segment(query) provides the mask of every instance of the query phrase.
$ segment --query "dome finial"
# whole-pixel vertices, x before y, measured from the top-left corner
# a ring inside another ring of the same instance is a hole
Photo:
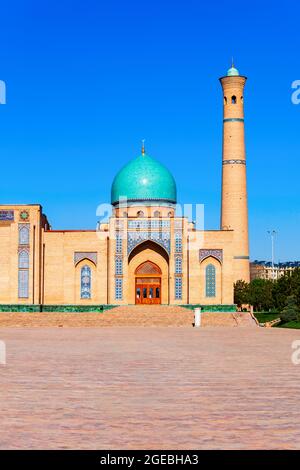
[[[145,139],[142,139],[142,151],[141,152],[144,157],[145,154]]]
[[[239,71],[235,68],[233,56],[232,55],[231,66],[227,72],[227,76],[239,76]]]

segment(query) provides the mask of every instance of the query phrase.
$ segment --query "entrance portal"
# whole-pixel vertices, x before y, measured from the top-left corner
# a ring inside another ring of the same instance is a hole
[[[159,267],[155,264],[149,261],[146,261],[137,268],[135,272],[136,276],[135,281],[135,300],[136,304],[161,304],[161,271]]]

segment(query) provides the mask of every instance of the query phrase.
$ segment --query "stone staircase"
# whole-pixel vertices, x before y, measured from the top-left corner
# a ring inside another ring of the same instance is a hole
[[[131,306],[120,306],[106,311],[102,313],[49,313],[44,312],[40,313],[0,313],[0,327],[98,327],[120,327],[124,326],[153,327],[193,327],[194,317],[193,311],[179,306],[149,305],[135,305]],[[202,327],[246,327],[251,328],[257,326],[250,313],[202,313]]]
[[[242,327],[258,327],[259,325],[257,321],[252,316],[249,312],[236,312],[234,313],[233,314],[234,318],[237,324],[237,326]]]
[[[192,326],[194,317],[193,312],[185,308],[179,306],[149,305],[134,305],[130,306],[122,306],[114,308],[111,312],[116,320],[119,324],[126,324],[126,326]]]

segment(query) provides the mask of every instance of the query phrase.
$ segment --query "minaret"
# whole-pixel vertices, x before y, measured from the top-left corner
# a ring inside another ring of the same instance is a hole
[[[246,162],[244,128],[244,89],[246,77],[240,75],[232,62],[232,66],[228,71],[226,77],[219,78],[223,89],[224,101],[223,138],[222,182],[221,230],[234,230],[233,238],[234,242],[233,248],[234,254],[234,282],[241,279],[249,282],[250,275],[249,268],[248,216],[247,201],[246,172]]]

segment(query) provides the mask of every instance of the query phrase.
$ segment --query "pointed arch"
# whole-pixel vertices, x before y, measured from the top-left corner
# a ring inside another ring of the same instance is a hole
[[[76,267],[83,262],[89,261],[90,262],[96,267],[97,266],[97,262],[92,257],[86,256],[82,258],[77,260],[75,263],[75,267]]]
[[[161,275],[162,273],[161,268],[155,263],[149,260],[147,260],[138,266],[135,271],[135,275]]]
[[[199,295],[202,300],[202,302],[212,304],[218,304],[222,303],[223,293],[222,281],[223,273],[222,275],[223,267],[221,260],[214,256],[216,250],[210,250],[210,254],[206,253],[202,251],[199,266]],[[212,267],[208,267],[211,265]]]
[[[158,244],[152,241],[147,240],[142,243],[133,249],[128,258],[128,264],[127,273],[128,271],[127,297],[130,304],[139,303],[137,299],[141,299],[142,292],[145,299],[152,299],[150,303],[155,303],[157,302],[165,304],[169,303],[169,257],[166,251]],[[143,288],[146,287],[150,289],[146,297]],[[143,282],[148,285],[142,287]],[[147,303],[147,300],[140,302],[143,303]]]
[[[199,252],[199,259],[200,263],[203,263],[206,259],[211,258],[215,259],[217,261],[221,264],[222,264],[223,258],[223,250],[221,249],[200,249]]]
[[[157,241],[150,240],[148,239],[149,240],[144,240],[137,244],[128,254],[128,264],[132,258],[137,254],[146,249],[149,248],[158,253],[161,254],[166,261],[169,262],[169,255],[165,247]]]
[[[30,237],[30,224],[19,224],[19,245],[29,245]]]
[[[18,265],[20,270],[20,268],[24,269],[28,269],[29,267],[29,254],[28,250],[24,249],[22,249],[19,253],[18,260]]]

